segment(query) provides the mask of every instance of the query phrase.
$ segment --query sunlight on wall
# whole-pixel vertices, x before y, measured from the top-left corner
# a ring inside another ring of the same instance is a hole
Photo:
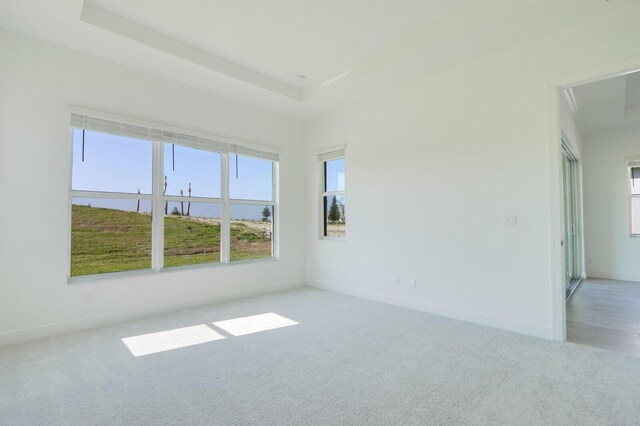
[[[217,322],[213,322],[213,325],[221,329],[234,336],[240,336],[274,329],[299,324],[298,322],[292,320],[274,313],[268,313],[264,314],[256,315]]]
[[[225,337],[206,325],[202,324],[200,325],[187,327],[130,337],[121,339],[135,357],[186,347],[217,340],[224,339]]]

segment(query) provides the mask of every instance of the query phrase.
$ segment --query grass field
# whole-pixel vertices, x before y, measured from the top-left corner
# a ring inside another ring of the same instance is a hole
[[[151,214],[84,206],[72,205],[72,218],[71,275],[74,276],[145,269],[151,268]],[[165,216],[165,244],[164,267],[216,262],[220,262],[220,222],[215,219],[205,219],[177,216]],[[270,223],[258,221],[235,221],[231,221],[231,260],[240,260],[269,257],[272,255],[271,233]]]

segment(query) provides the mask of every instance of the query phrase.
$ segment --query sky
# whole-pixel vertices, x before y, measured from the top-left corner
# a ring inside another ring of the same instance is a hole
[[[325,191],[329,192],[334,191],[345,190],[345,162],[344,157],[340,159],[332,160],[326,162],[326,170],[325,174],[326,178],[326,184]]]
[[[152,194],[152,169],[153,147],[152,142],[88,131],[85,132],[84,149],[84,162],[82,156],[82,130],[73,129],[72,190],[132,193]],[[164,174],[167,178],[167,195],[180,195],[180,189],[187,196],[190,182],[193,197],[221,197],[221,155],[217,153],[164,143]],[[229,188],[231,198],[242,200],[272,200],[272,161],[239,156],[230,153]],[[74,198],[74,204],[78,204],[135,211],[137,200],[91,199]],[[231,219],[261,219],[263,206],[254,206],[231,206]],[[191,203],[191,216],[220,217],[220,206],[216,203]]]

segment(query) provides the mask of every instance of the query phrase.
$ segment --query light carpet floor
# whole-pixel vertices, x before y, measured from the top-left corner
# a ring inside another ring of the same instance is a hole
[[[496,424],[519,425],[637,425],[640,421],[640,359],[576,344],[552,342],[323,291],[305,288],[224,303],[7,348],[0,348],[0,425],[9,425],[327,425]],[[135,357],[121,339],[134,336],[203,325],[224,338],[192,346]],[[238,336],[211,325],[215,322],[273,312],[299,324]]]

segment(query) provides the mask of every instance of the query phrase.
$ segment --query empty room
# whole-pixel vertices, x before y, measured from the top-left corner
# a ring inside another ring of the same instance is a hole
[[[0,0],[0,425],[633,425],[640,419],[640,137],[640,3],[636,0],[354,0],[338,1]]]

